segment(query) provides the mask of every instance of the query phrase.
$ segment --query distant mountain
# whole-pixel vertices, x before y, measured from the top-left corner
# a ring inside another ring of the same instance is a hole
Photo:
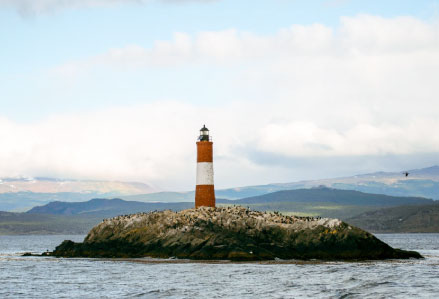
[[[0,181],[3,190],[14,190],[14,192],[0,193],[0,210],[13,211],[25,211],[37,205],[43,205],[52,201],[78,202],[95,198],[119,198],[130,201],[153,202],[192,202],[194,198],[194,191],[182,192],[160,192],[150,193],[155,190],[148,185],[137,183],[90,181],[78,181],[47,178],[11,178]],[[439,199],[439,166],[433,166],[428,168],[408,170],[410,176],[406,177],[402,172],[378,172],[347,177],[319,180],[313,180],[289,183],[261,185],[216,190],[216,198],[238,199],[257,196],[279,191],[311,188],[321,186],[345,190],[354,190],[369,193],[396,196],[413,196]],[[20,190],[29,190],[18,192]]]
[[[349,177],[334,178],[330,179],[314,180],[258,186],[240,188],[239,191],[243,192],[263,192],[265,188],[267,194],[275,191],[308,188],[323,186],[338,189],[361,191],[367,193],[382,194],[396,196],[417,196],[435,199],[439,199],[439,166],[433,166],[428,168],[408,170],[408,178],[402,173],[406,170],[399,172],[379,172],[357,175]],[[235,189],[228,189],[231,191],[237,190]],[[229,198],[226,195],[222,198]],[[254,196],[263,194],[255,194]]]
[[[100,217],[74,215],[76,216],[37,214],[2,212],[0,211],[0,235],[47,234],[85,234],[94,226],[103,219]]]
[[[158,191],[151,186],[143,183],[135,182],[108,181],[98,180],[76,180],[52,178],[40,177],[31,178],[29,177],[18,177],[14,178],[0,178],[0,193],[32,192],[35,193],[80,193],[91,194],[95,193],[100,194],[115,194],[124,195],[145,194]]]
[[[286,190],[303,189],[323,186],[337,189],[361,191],[366,193],[381,194],[396,196],[415,196],[435,199],[439,199],[439,166],[433,166],[428,168],[408,170],[409,176],[407,177],[403,174],[406,170],[399,172],[378,172],[338,178],[304,181],[288,183],[281,183],[224,189],[219,189],[215,190],[217,198],[237,199],[262,195],[278,191]],[[193,200],[194,196],[194,191],[189,192],[164,192],[131,196],[122,196],[120,197],[127,200],[172,202]]]
[[[316,187],[318,188],[279,191],[259,196],[246,198],[237,200],[217,200],[219,204],[247,206],[252,209],[264,211],[278,211],[291,214],[316,216],[331,217],[345,219],[364,212],[377,209],[391,206],[408,205],[422,205],[435,203],[433,200],[419,197],[399,197],[376,194],[370,194],[357,191],[347,190],[340,190],[324,187]]]
[[[194,203],[148,203],[132,201],[127,201],[119,199],[93,199],[85,202],[54,202],[41,206],[34,207],[27,212],[29,214],[41,214],[64,215],[87,215],[103,217],[112,217],[123,214],[129,214],[141,212],[146,212],[156,210],[163,210],[168,209],[176,211],[193,207]]]
[[[272,192],[283,190],[289,190],[279,185],[272,184],[268,185],[252,186],[245,187],[241,187],[226,189],[216,189],[215,194],[217,198],[238,199],[253,196],[261,195],[266,194]],[[147,202],[182,202],[193,201],[195,197],[195,191],[190,191],[186,192],[162,192],[146,194],[131,195],[123,196],[119,197],[126,200],[133,200]],[[289,189],[295,189],[294,187]]]
[[[279,202],[324,203],[331,203],[343,205],[355,205],[378,206],[392,206],[410,204],[429,204],[433,203],[433,200],[419,197],[397,197],[378,194],[372,194],[349,190],[341,190],[324,187],[316,187],[318,188],[303,189],[280,191],[258,196],[230,201],[222,201],[225,202],[239,204],[255,204]]]
[[[411,232],[422,233],[439,233],[439,203],[429,204],[431,205],[400,206],[366,212],[346,220],[348,223],[366,230],[378,233],[407,233]]]
[[[23,192],[15,192],[13,193],[0,193],[0,210],[7,211],[11,211],[22,212],[28,210],[33,207],[46,204],[53,201],[65,201],[72,202],[85,201],[91,198],[102,196],[103,197],[110,197],[115,195],[109,194],[85,193],[71,193],[67,192],[53,193],[45,193]]]
[[[323,185],[329,187],[340,189],[361,191],[369,193],[383,194],[397,196],[416,196],[439,199],[439,166],[433,166],[428,168],[408,170],[409,175],[407,177],[402,172],[379,172],[354,176],[350,177],[322,180],[302,182],[303,187],[307,188],[318,185]],[[293,185],[297,186],[297,183],[283,184],[281,185],[286,188],[294,186]]]
[[[17,177],[19,178],[0,178],[0,210],[11,211],[24,211],[34,206],[45,204],[49,202],[59,200],[72,202],[88,200],[92,198],[112,198],[127,195],[144,194],[158,191],[158,190],[144,183],[132,182],[108,181],[76,180],[71,180],[52,178],[36,177],[38,178]]]
[[[153,202],[183,202],[194,201],[195,197],[195,191],[190,191],[186,192],[161,192],[146,194],[131,195],[119,196],[119,198],[130,201]],[[220,190],[215,190],[217,198]]]
[[[323,187],[318,188],[280,191],[260,196],[235,200],[217,199],[218,205],[238,205],[247,206],[255,210],[270,211],[277,211],[301,214],[326,216],[344,218],[352,216],[368,210],[374,210],[380,207],[385,207],[401,205],[431,204],[434,201],[430,199],[411,197],[395,197],[383,195],[371,194],[348,190],[339,190]],[[170,209],[175,211],[183,209],[192,208],[194,204],[193,200],[186,202],[181,202],[167,203],[161,202],[149,203],[133,201],[127,201],[119,199],[93,199],[85,202],[52,202],[45,205],[32,208],[28,213],[34,213],[60,215],[98,215],[104,217],[111,217],[116,215],[133,213],[145,211]]]

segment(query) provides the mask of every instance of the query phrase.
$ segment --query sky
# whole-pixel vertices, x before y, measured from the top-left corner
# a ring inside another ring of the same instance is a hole
[[[194,190],[196,163],[196,139],[204,123],[210,130],[214,144],[215,186],[220,188],[327,178],[379,171],[400,171],[439,164],[439,4],[439,0],[395,1],[316,0],[306,1],[284,0],[0,0],[0,177],[35,176],[82,179],[136,181],[148,183],[160,190]]]

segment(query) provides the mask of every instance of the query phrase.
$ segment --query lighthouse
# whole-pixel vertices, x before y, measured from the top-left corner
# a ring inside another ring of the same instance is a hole
[[[196,180],[195,203],[195,208],[202,206],[215,207],[214,175],[213,174],[213,143],[209,134],[209,130],[204,126],[200,130],[200,135],[197,142],[197,171]]]

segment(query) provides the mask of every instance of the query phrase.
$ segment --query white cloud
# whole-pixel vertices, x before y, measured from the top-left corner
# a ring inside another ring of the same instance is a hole
[[[341,62],[343,67],[346,63],[352,63],[346,66],[355,67],[355,63],[362,63],[367,59],[389,59],[411,64],[430,62],[432,58],[436,58],[439,47],[439,27],[436,23],[430,24],[411,17],[401,17],[390,19],[366,15],[360,15],[356,17],[342,17],[340,27],[334,32],[332,28],[319,24],[305,26],[301,25],[293,25],[289,28],[282,29],[274,35],[266,36],[257,35],[247,32],[240,32],[234,29],[210,32],[201,32],[194,36],[184,33],[175,33],[173,39],[168,41],[156,41],[153,47],[147,48],[136,45],[129,45],[125,47],[111,49],[107,52],[82,62],[86,65],[96,65],[100,64],[141,66],[176,66],[187,63],[206,63],[221,64],[251,62],[263,60],[272,63],[279,63],[290,62],[285,66],[292,67],[291,63],[319,59],[326,59],[330,62]]]
[[[111,50],[95,57],[80,61],[73,61],[56,68],[56,74],[66,75],[68,79],[88,70],[113,67],[116,72],[121,68],[147,70],[158,68],[171,71],[205,65],[213,72],[218,66],[225,70],[225,77],[241,94],[239,103],[198,106],[171,102],[101,111],[87,116],[72,115],[49,119],[41,123],[27,126],[3,120],[0,126],[0,136],[3,145],[0,149],[0,175],[20,174],[39,175],[45,170],[50,175],[69,177],[82,177],[132,179],[155,183],[162,186],[191,186],[193,180],[195,152],[194,144],[198,128],[205,122],[213,131],[215,143],[216,169],[220,184],[230,186],[285,180],[286,174],[293,179],[301,169],[288,164],[288,168],[268,163],[259,163],[255,155],[272,155],[287,160],[337,159],[348,158],[349,168],[358,171],[352,164],[352,157],[373,159],[385,156],[420,156],[439,152],[439,109],[437,75],[439,71],[439,41],[438,26],[408,17],[388,19],[371,16],[362,15],[342,18],[340,27],[335,29],[318,24],[308,26],[294,25],[267,37],[234,30],[194,34],[176,33],[171,41],[158,41],[150,48],[133,45]],[[336,167],[344,168],[341,161]]]
[[[247,107],[245,103],[227,105],[221,108],[207,108],[173,102],[159,102],[146,105],[108,109],[84,115],[62,115],[31,124],[18,124],[6,119],[0,119],[0,136],[2,143],[0,150],[0,177],[24,174],[32,176],[52,176],[69,178],[109,179],[144,181],[165,189],[190,189],[194,183],[196,154],[195,143],[199,129],[206,120],[214,138],[215,148],[215,166],[217,183],[221,186],[234,186],[261,183],[279,180],[285,181],[285,174],[293,175],[299,168],[289,172],[278,165],[267,163],[260,164],[249,156],[256,152],[300,159],[376,156],[385,155],[409,155],[435,152],[439,151],[439,138],[436,133],[439,129],[439,119],[422,119],[410,121],[402,125],[388,124],[374,125],[366,123],[360,123],[343,131],[328,127],[321,127],[310,121],[291,121],[287,123],[273,123],[262,108],[258,107],[251,113],[243,113]]]
[[[54,69],[57,74],[81,72],[106,66],[114,67],[116,72],[119,68],[147,69],[152,68],[190,68],[197,65],[206,65],[214,71],[216,66],[229,71],[231,79],[240,78],[233,84],[244,93],[262,101],[270,99],[270,106],[280,109],[291,108],[289,117],[316,121],[320,125],[352,126],[360,122],[377,124],[383,121],[395,122],[415,116],[435,116],[438,107],[434,98],[439,92],[439,86],[436,82],[439,65],[439,27],[437,23],[430,24],[411,17],[401,17],[390,19],[365,15],[354,17],[343,17],[339,28],[335,30],[320,24],[306,26],[294,25],[267,37],[232,29],[214,32],[202,32],[196,35],[176,33],[171,41],[158,41],[150,48],[133,45],[114,49],[86,60],[69,62]]]
[[[194,134],[198,128],[193,130],[183,131],[178,129],[178,122],[193,123],[191,119],[197,111],[176,103],[163,103],[147,105],[139,107],[111,109],[82,116],[78,115],[65,115],[51,118],[37,124],[24,125],[16,124],[5,119],[1,121],[0,135],[8,145],[0,150],[0,160],[4,162],[4,167],[1,171],[1,176],[8,176],[12,174],[25,173],[38,174],[45,171],[49,175],[55,175],[63,177],[81,177],[114,179],[119,178],[147,181],[155,181],[160,178],[183,174],[181,165],[191,153],[187,146],[193,146]],[[166,123],[162,123],[162,118],[166,118]],[[172,115],[176,115],[173,121]]]
[[[218,109],[202,108],[175,102],[159,102],[145,105],[107,109],[83,115],[74,114],[52,117],[38,123],[26,124],[19,124],[4,118],[0,119],[0,133],[4,146],[0,147],[0,177],[6,177],[27,174],[33,176],[42,176],[72,178],[105,179],[144,181],[166,189],[184,188],[188,189],[192,187],[195,173],[196,149],[195,143],[201,126],[209,119],[208,125],[218,129],[214,129],[215,153],[219,164],[228,165],[224,170],[245,168],[244,173],[258,168],[245,157],[234,156],[235,146],[246,146],[238,141],[241,135],[232,134],[236,122],[230,122],[231,119],[238,119],[240,109],[235,105]],[[228,120],[224,119],[223,114],[228,115]],[[242,132],[250,128],[243,128]]]
[[[216,2],[218,0],[0,0],[0,7],[12,7],[22,14],[26,15],[31,14],[38,14],[52,12],[67,9],[74,9],[92,7],[108,6],[118,4],[144,4],[155,1],[166,3],[180,4],[193,2],[204,3]]]
[[[439,151],[439,137],[430,133],[439,129],[439,121],[434,119],[416,119],[402,125],[386,124],[375,125],[364,123],[359,123],[345,131],[319,127],[311,122],[293,122],[283,125],[269,124],[262,129],[257,141],[257,149],[286,156],[307,157],[325,156],[329,157],[344,156],[393,155],[409,155],[415,153],[426,153]]]
[[[287,58],[316,55],[323,55],[328,51],[332,50],[333,34],[331,29],[319,24],[315,24],[310,26],[294,25],[287,29],[283,29],[273,36],[259,36],[246,32],[239,32],[233,29],[211,32],[201,32],[195,36],[179,32],[174,34],[173,41],[156,41],[153,47],[147,48],[136,45],[129,45],[123,48],[114,48],[105,53],[77,63],[83,67],[92,67],[98,65],[129,66],[134,67],[157,66],[178,66],[183,64],[204,63],[223,64],[228,65],[262,59],[276,61]]]

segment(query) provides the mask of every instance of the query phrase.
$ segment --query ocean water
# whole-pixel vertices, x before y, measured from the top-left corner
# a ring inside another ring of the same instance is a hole
[[[419,251],[426,258],[422,260],[363,262],[358,263],[344,262],[246,263],[201,263],[173,261],[166,262],[147,259],[115,260],[83,259],[69,259],[46,257],[25,257],[19,256],[25,252],[41,253],[47,250],[52,250],[65,239],[82,241],[85,236],[0,236],[0,298],[122,298],[126,297],[157,298],[329,298],[439,298],[439,234],[387,234],[376,236],[394,247]]]

